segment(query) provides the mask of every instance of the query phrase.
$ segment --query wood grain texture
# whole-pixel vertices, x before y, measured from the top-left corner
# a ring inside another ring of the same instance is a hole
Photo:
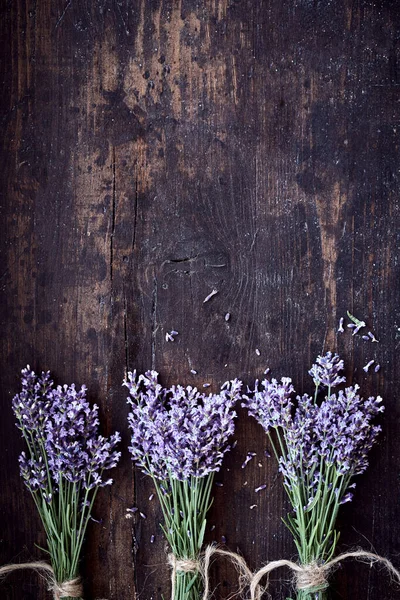
[[[35,543],[43,544],[43,535],[29,495],[19,478],[17,462],[22,445],[11,414],[11,397],[19,390],[18,371],[28,363],[35,369],[50,369],[58,383],[87,383],[91,401],[99,403],[106,435],[117,429],[123,433],[123,458],[112,488],[100,493],[94,515],[104,521],[90,525],[83,564],[87,598],[154,600],[169,597],[169,578],[157,507],[150,482],[130,465],[125,396],[121,383],[127,369],[158,369],[165,383],[212,384],[214,390],[228,378],[239,376],[249,385],[269,366],[276,376],[291,375],[299,392],[312,390],[306,369],[321,350],[339,349],[366,394],[379,393],[385,398],[384,432],[367,474],[358,481],[355,502],[342,508],[340,549],[361,545],[392,558],[399,567],[400,443],[400,410],[398,401],[400,322],[398,299],[400,78],[398,69],[400,11],[396,2],[243,0],[3,0],[0,23],[2,97],[0,103],[3,130],[1,184],[1,382],[1,563],[42,556]],[[294,547],[279,518],[288,509],[275,464],[263,454],[267,443],[261,429],[241,412],[237,428],[238,445],[227,458],[210,516],[209,542],[226,536],[228,548],[241,550],[253,569],[269,560],[294,557]],[[348,563],[335,573],[332,598],[396,598],[398,592],[380,570]],[[10,576],[1,586],[1,597],[10,600],[45,600],[47,590],[34,574]],[[367,318],[381,342],[374,345],[336,333],[337,321],[347,310]],[[220,562],[212,569],[217,597],[225,598],[235,589],[234,572]],[[288,573],[281,573],[272,582],[273,597],[285,599],[289,593]],[[366,376],[361,367],[372,357],[383,365],[380,374]],[[147,518],[125,519],[127,506],[138,505]],[[249,449],[258,455],[244,470],[240,468]],[[165,341],[166,331],[180,331],[174,344]],[[266,481],[268,490],[255,495],[254,488]],[[202,300],[215,288],[219,292],[205,305]]]

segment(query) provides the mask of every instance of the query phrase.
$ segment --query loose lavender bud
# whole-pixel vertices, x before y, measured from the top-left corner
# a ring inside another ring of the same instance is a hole
[[[347,310],[347,314],[349,318],[352,322],[352,324],[347,326],[353,328],[353,336],[362,328],[366,327],[366,323],[363,321],[358,319],[354,316],[348,311]]]
[[[376,373],[380,370],[381,366],[378,364],[377,364],[374,369],[375,373]]]
[[[363,369],[366,373],[370,370],[369,369],[375,361],[374,360],[370,360],[363,368]]]
[[[375,337],[373,333],[369,331],[368,334],[368,335],[372,342],[374,342],[378,343],[378,341]]]
[[[257,493],[265,489],[266,489],[267,485],[265,484],[264,484],[260,486],[256,488],[255,487],[255,492]]]
[[[203,304],[209,301],[212,297],[218,293],[219,292],[215,289],[213,289],[211,293],[203,300]]]
[[[196,375],[197,373],[197,371],[193,369],[190,370],[191,374]]]
[[[257,453],[252,452],[248,452],[245,460],[243,464],[242,465],[242,469],[246,467],[249,461],[253,459],[256,454]]]
[[[211,384],[209,383],[204,383],[203,386],[203,388],[207,388],[211,386]]]
[[[344,319],[342,316],[339,321],[339,326],[337,332],[339,333],[343,333],[344,331],[343,325]]]
[[[226,544],[226,538],[225,536],[221,536],[221,542],[224,544]]]
[[[229,312],[225,314],[225,321],[227,322],[229,321],[231,316]]]
[[[362,338],[364,341],[369,341],[370,339],[371,338],[367,335],[363,335]]]
[[[218,487],[223,487],[223,483],[221,482],[217,482],[216,480],[215,485]]]
[[[151,535],[150,542],[152,544],[154,543],[155,539],[155,535]]]
[[[255,351],[255,354],[256,352],[257,356],[261,356],[259,355],[261,354],[259,349],[257,347]]]

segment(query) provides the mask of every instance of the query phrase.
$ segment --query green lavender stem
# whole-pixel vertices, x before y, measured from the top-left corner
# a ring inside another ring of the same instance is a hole
[[[183,559],[198,560],[203,543],[206,524],[206,515],[211,503],[211,492],[213,480],[213,473],[201,478],[192,477],[188,480],[180,481],[170,476],[169,481],[162,485],[168,485],[168,490],[161,488],[159,480],[153,478],[164,516],[164,522],[163,530],[173,553],[177,559]],[[203,587],[202,578],[198,572],[185,572],[177,571],[175,578],[175,597],[171,600],[200,600]]]
[[[327,600],[328,598],[328,590],[321,591],[315,592],[308,592],[305,590],[299,590],[296,596],[296,600]]]

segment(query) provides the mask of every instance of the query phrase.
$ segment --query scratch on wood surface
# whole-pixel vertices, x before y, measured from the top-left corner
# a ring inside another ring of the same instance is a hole
[[[61,23],[64,18],[66,13],[68,9],[71,5],[72,4],[72,0],[68,0],[61,15],[56,23],[55,28],[57,29]]]
[[[113,283],[113,272],[114,250],[114,237],[115,233],[116,211],[116,163],[115,146],[112,149],[112,202],[111,223],[110,246],[110,274],[111,286]]]
[[[153,284],[152,304],[151,323],[151,362],[152,368],[154,371],[156,364],[156,335],[158,327],[157,326],[157,318],[158,286],[157,279],[154,275]]]

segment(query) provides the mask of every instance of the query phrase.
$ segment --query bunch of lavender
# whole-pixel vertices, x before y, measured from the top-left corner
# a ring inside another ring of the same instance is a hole
[[[49,372],[37,375],[28,367],[22,370],[22,391],[13,398],[12,404],[17,423],[27,446],[27,452],[22,452],[19,459],[21,475],[34,500],[45,530],[49,555],[56,581],[61,584],[75,579],[79,576],[79,559],[87,526],[98,489],[111,484],[113,479],[103,479],[104,471],[116,466],[121,454],[115,450],[121,434],[115,433],[108,440],[99,434],[98,406],[93,405],[92,409],[86,399],[86,386],[77,391],[74,384],[54,387]]]
[[[317,564],[322,565],[328,563],[334,554],[339,535],[335,528],[336,519],[340,505],[352,500],[354,487],[353,477],[363,473],[368,465],[367,455],[382,427],[372,424],[376,415],[384,410],[380,397],[363,400],[358,393],[359,386],[348,387],[335,393],[330,391],[347,380],[340,374],[345,365],[338,355],[329,352],[324,356],[319,356],[309,372],[313,378],[315,386],[314,399],[307,395],[297,396],[295,404],[292,400],[293,388],[290,378],[282,378],[281,383],[274,379],[262,381],[261,389],[257,381],[253,395],[244,397],[244,405],[262,426],[268,435],[282,474],[284,486],[293,509],[284,522],[292,534],[297,548],[301,565]],[[310,589],[298,590],[297,600],[323,600],[326,596],[327,582],[322,583]],[[321,389],[327,390],[324,399],[319,402],[319,393]]]
[[[234,431],[235,405],[241,391],[241,381],[235,380],[224,384],[219,394],[204,395],[191,387],[173,386],[169,389],[162,387],[158,380],[158,372],[150,371],[137,377],[136,371],[129,373],[124,385],[128,387],[130,395],[127,402],[132,406],[128,418],[129,426],[132,432],[130,451],[134,462],[153,479],[164,517],[163,531],[171,547],[174,561],[184,561],[186,566],[181,567],[175,562],[173,588],[175,600],[197,600],[201,595],[202,582],[195,565],[202,547],[206,524],[206,515],[211,503],[211,491],[214,473],[219,470],[224,455],[230,448],[228,440]]]

